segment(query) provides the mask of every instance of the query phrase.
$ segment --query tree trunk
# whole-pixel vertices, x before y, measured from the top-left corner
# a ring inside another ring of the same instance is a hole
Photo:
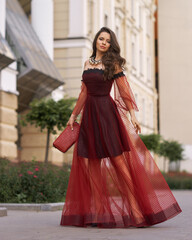
[[[181,172],[180,171],[180,160],[178,160],[177,163],[177,171]]]
[[[169,160],[168,167],[168,172],[173,171],[171,165],[172,162]]]
[[[164,173],[166,170],[166,158],[164,156],[164,168],[163,166],[164,169]]]
[[[45,163],[48,163],[48,157],[49,149],[50,135],[50,131],[48,128],[47,133],[47,138],[46,147],[45,158],[44,162],[45,160]]]

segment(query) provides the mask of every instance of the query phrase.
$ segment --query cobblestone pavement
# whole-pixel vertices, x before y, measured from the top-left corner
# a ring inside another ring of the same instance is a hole
[[[81,240],[192,240],[192,191],[173,191],[173,193],[181,207],[183,212],[177,216],[167,221],[148,228],[106,229],[101,229],[94,227],[83,228],[77,227],[64,227],[59,225],[61,216],[61,211],[47,212],[21,211],[8,211],[8,216],[2,217],[0,219],[0,240],[70,240],[74,239]]]

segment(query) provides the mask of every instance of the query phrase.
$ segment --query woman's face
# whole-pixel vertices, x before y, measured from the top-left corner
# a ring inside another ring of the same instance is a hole
[[[97,39],[96,44],[96,49],[99,51],[104,53],[107,52],[110,46],[110,34],[106,32],[101,32]]]

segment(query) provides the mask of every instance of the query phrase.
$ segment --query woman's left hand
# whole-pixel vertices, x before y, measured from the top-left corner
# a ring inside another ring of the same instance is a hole
[[[135,116],[131,116],[131,121],[136,131],[137,134],[138,132],[141,133],[141,128],[139,123]]]

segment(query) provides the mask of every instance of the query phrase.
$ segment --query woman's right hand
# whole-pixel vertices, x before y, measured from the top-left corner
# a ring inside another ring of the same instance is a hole
[[[72,114],[71,115],[67,123],[68,124],[66,125],[71,127],[71,130],[73,130],[73,123],[75,122],[76,116],[77,115]]]

